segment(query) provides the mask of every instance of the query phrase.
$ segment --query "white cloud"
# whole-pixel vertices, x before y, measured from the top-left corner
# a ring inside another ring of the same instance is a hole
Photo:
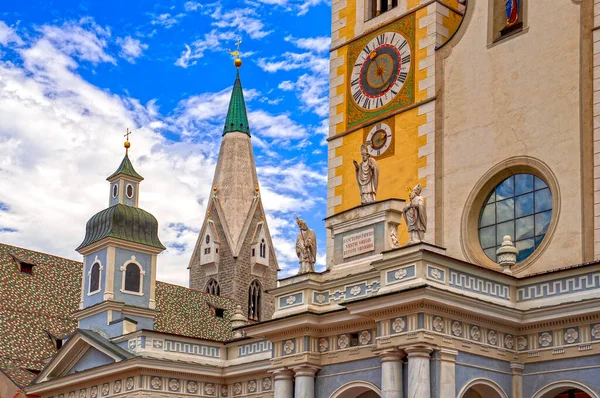
[[[167,13],[157,15],[153,15],[151,22],[152,25],[159,25],[164,27],[168,29],[178,24],[185,15],[184,13],[181,13],[174,15]]]
[[[22,45],[23,43],[22,39],[18,35],[13,28],[8,26],[4,21],[0,21],[0,45],[5,45],[13,43],[17,45]]]
[[[120,56],[126,60],[131,63],[135,63],[135,59],[140,57],[142,55],[143,51],[147,49],[149,45],[139,42],[141,41],[128,36],[124,38],[119,38],[116,40],[117,44],[121,47]]]
[[[195,41],[190,45],[185,45],[185,49],[181,54],[179,59],[175,63],[175,65],[185,68],[196,64],[198,59],[204,57],[205,52],[208,51],[217,52],[226,50],[221,46],[221,42],[225,40],[231,40],[236,36],[231,32],[220,32],[214,29],[206,34],[202,38]]]
[[[294,52],[286,52],[281,55],[265,58],[259,58],[258,63],[260,68],[268,72],[288,71],[302,69],[308,69],[314,72],[322,74],[327,74],[329,69],[329,59],[311,52],[298,53]]]
[[[298,15],[303,15],[307,13],[311,7],[313,7],[322,3],[326,4],[327,2],[323,0],[257,0],[261,3],[271,5],[275,5],[279,6],[284,7],[287,11],[295,13]]]
[[[272,33],[272,31],[264,31],[264,23],[259,19],[256,10],[249,8],[244,8],[234,9],[223,12],[222,8],[218,6],[211,15],[213,19],[213,25],[221,28],[230,29],[232,28],[235,32],[244,33],[254,39],[260,39]]]
[[[83,18],[76,22],[66,22],[61,27],[46,25],[41,28],[44,39],[50,42],[53,47],[68,55],[80,60],[89,61],[95,64],[106,62],[116,64],[115,59],[105,52],[107,45],[107,40],[111,34],[110,30],[97,25],[92,18]]]
[[[329,50],[331,45],[331,37],[300,38],[295,38],[292,36],[286,36],[285,40],[292,43],[297,47],[303,49],[318,52],[325,52]]]

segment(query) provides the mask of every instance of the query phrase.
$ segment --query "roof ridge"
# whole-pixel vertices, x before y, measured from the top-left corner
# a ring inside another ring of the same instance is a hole
[[[55,255],[35,250],[29,249],[22,247],[0,242],[0,246],[3,246],[11,248],[20,249],[26,251],[35,253],[51,257],[76,263],[84,265],[83,264],[83,262],[76,260],[68,259],[68,258]]]

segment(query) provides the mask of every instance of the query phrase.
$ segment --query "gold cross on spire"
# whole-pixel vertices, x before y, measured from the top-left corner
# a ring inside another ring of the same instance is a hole
[[[234,57],[234,65],[239,68],[242,64],[242,62],[240,58],[240,47],[242,42],[241,38],[239,38],[236,43],[236,49],[232,51],[233,50],[228,50],[230,54]]]
[[[124,146],[126,150],[126,155],[128,155],[128,149],[130,148],[129,135],[133,133],[131,132],[128,127],[126,130],[126,134],[123,136],[126,137],[126,141],[124,144]]]

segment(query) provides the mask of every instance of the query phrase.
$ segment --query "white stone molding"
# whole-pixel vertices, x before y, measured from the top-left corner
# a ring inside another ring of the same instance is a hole
[[[469,389],[475,387],[481,387],[487,393],[486,398],[509,398],[506,392],[495,382],[489,379],[483,378],[477,378],[471,380],[461,389],[457,395],[457,398],[463,398]]]
[[[136,261],[135,255],[132,255],[130,259],[125,262],[120,268],[120,270],[122,273],[122,286],[120,290],[123,293],[141,296],[144,296],[143,289],[145,272],[141,264]],[[138,266],[140,271],[140,280],[139,290],[140,291],[136,292],[125,290],[125,285],[126,269],[128,264],[134,264]]]
[[[575,381],[569,380],[560,381],[554,382],[542,388],[535,393],[532,398],[543,398],[547,396],[553,396],[557,395],[562,392],[566,391],[570,389],[578,389],[584,392],[593,398],[600,398],[594,391],[583,384]]]
[[[384,397],[386,395],[378,387],[371,383],[364,381],[354,381],[343,385],[334,391],[330,398],[344,398],[350,396],[357,396],[366,392],[372,391],[376,393],[380,396]]]
[[[429,398],[431,394],[430,365],[430,355],[434,350],[428,346],[411,346],[404,349],[408,356],[408,398]]]
[[[87,274],[88,276],[88,289],[87,296],[91,296],[96,294],[100,292],[102,289],[102,272],[104,269],[104,267],[98,256],[96,254],[94,261],[93,261]],[[94,291],[91,291],[91,273],[92,269],[95,264],[99,264],[99,272],[98,289]]]
[[[293,386],[294,373],[290,370],[286,368],[282,368],[271,371],[274,377],[274,396],[280,398],[293,398],[294,391]]]

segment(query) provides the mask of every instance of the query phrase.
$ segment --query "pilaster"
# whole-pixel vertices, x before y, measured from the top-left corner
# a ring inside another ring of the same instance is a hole
[[[593,147],[594,181],[594,254],[595,259],[600,259],[600,213],[598,210],[600,207],[600,2],[594,0],[594,18],[592,36],[593,34],[593,137],[594,143]]]
[[[295,375],[295,391],[294,398],[315,398],[315,375],[319,368],[311,365],[302,365],[293,368]],[[276,393],[275,395],[279,397]]]
[[[456,389],[455,368],[456,357],[458,354],[457,350],[442,348],[440,351],[440,375],[439,398],[454,398]]]
[[[384,350],[380,355],[382,367],[381,378],[382,376],[381,384],[382,398],[399,398],[403,397],[403,385],[402,362],[403,353],[399,350],[396,349]]]
[[[432,347],[424,345],[406,347],[404,350],[408,355],[408,398],[431,398],[430,362],[430,355],[433,351]]]
[[[290,370],[286,368],[280,368],[282,369],[277,369],[271,372],[274,377],[274,396],[280,398],[293,398],[294,388],[294,373]]]
[[[510,366],[512,371],[512,398],[523,398],[523,386],[522,384],[523,380],[523,376],[524,364],[517,362],[511,362]]]

